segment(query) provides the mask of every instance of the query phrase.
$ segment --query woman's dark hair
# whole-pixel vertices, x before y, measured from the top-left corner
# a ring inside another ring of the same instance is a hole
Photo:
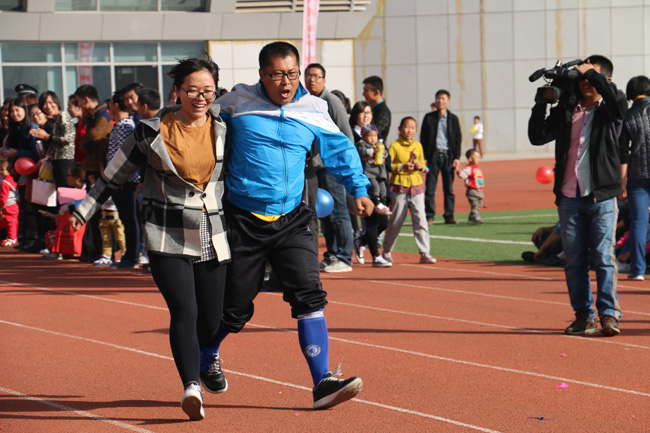
[[[205,70],[211,74],[215,83],[215,90],[216,92],[219,80],[219,67],[210,57],[205,51],[203,58],[189,58],[180,60],[167,74],[173,81],[174,88],[180,88],[187,76],[195,72]]]
[[[350,114],[351,109],[350,105],[350,101],[342,91],[338,90],[332,90],[331,93],[337,96],[341,101],[348,115]]]
[[[258,60],[260,69],[263,69],[271,64],[271,58],[277,57],[283,59],[291,55],[294,56],[298,65],[300,64],[300,60],[298,51],[295,46],[289,43],[281,41],[277,41],[268,44],[263,47],[259,54]]]
[[[121,111],[125,112],[129,112],[129,110],[126,106],[124,99],[124,95],[126,92],[122,89],[118,89],[120,90],[116,90],[112,96],[112,102],[118,105]]]
[[[60,99],[56,93],[52,91],[48,90],[39,95],[38,104],[41,110],[43,110],[43,107],[46,100],[48,96],[51,97],[52,101],[56,104],[59,110],[62,110],[62,107]]]
[[[22,108],[25,112],[25,116],[22,122],[18,123],[15,122],[9,114],[9,143],[12,148],[20,148],[23,141],[28,138],[32,123],[29,117],[29,114],[26,106],[24,102],[21,98],[17,98],[9,105],[9,110],[15,106]]]
[[[69,171],[70,175],[73,177],[79,178],[83,180],[85,179],[85,171],[83,170],[83,166],[81,162],[75,162],[70,166]]]
[[[645,76],[642,75],[631,78],[628,82],[626,88],[626,95],[628,100],[633,100],[637,97],[641,95],[646,96],[650,96],[650,79]]]

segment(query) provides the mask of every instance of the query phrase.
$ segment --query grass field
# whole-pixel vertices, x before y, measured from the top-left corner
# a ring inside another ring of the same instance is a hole
[[[459,213],[454,216],[460,222],[456,225],[445,225],[438,219],[434,225],[428,227],[431,240],[431,254],[437,258],[449,258],[482,261],[489,261],[515,263],[526,263],[521,258],[521,252],[529,250],[534,252],[535,248],[531,241],[532,234],[538,227],[556,225],[557,219],[557,209],[511,211],[503,212],[481,212],[485,223],[477,225],[467,223],[468,213]],[[396,246],[394,250],[418,253],[413,237],[411,219],[407,217]]]

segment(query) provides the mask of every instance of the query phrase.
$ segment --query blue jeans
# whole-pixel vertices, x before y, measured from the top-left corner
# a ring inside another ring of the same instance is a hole
[[[649,216],[650,194],[650,179],[634,179],[628,178],[627,185],[628,198],[630,218],[630,236],[627,243],[630,247],[630,254],[631,274],[638,275],[644,275],[646,271],[646,248],[645,248]]]
[[[329,216],[321,219],[321,227],[325,240],[327,250],[324,255],[326,259],[330,259],[335,258],[349,265],[353,264],[351,260],[353,247],[353,233],[347,205],[346,192],[344,188],[328,170],[324,169],[317,172],[319,187],[329,192],[333,198],[335,204],[333,209]]]
[[[593,197],[571,198],[560,196],[558,204],[558,210],[561,226],[562,241],[567,262],[565,273],[571,304],[575,312],[583,314],[588,317],[595,318],[594,302],[589,274],[590,264],[595,269],[597,284],[596,308],[600,317],[608,315],[618,319],[622,316],[617,291],[618,270],[616,266],[614,253],[616,224],[618,211],[616,197],[595,204]]]

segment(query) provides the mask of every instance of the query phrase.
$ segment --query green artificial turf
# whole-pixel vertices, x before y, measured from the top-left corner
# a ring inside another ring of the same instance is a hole
[[[429,226],[429,232],[431,244],[431,254],[437,258],[449,258],[479,261],[488,261],[522,263],[521,255],[522,251],[537,251],[531,241],[532,234],[541,226],[551,226],[557,223],[557,209],[528,210],[503,212],[480,212],[485,223],[476,225],[467,223],[468,214],[456,214],[455,218],[459,221],[457,225],[446,225],[438,218],[433,225]],[[418,253],[413,236],[410,216],[408,216],[403,226],[395,248],[396,251],[400,251]]]

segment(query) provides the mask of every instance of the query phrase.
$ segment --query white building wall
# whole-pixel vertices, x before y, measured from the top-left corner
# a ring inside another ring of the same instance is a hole
[[[488,154],[529,152],[552,153],[553,144],[535,149],[527,140],[527,123],[536,88],[544,84],[542,79],[530,84],[527,76],[541,67],[551,68],[558,59],[567,61],[597,53],[608,57],[615,63],[613,80],[623,91],[630,77],[650,74],[650,0],[378,0],[374,3],[375,15],[354,44],[356,94],[350,99],[354,102],[361,99],[362,80],[369,75],[380,75],[384,80],[386,101],[394,116],[389,141],[397,137],[397,124],[402,117],[410,115],[421,121],[433,101],[437,89],[448,89],[451,94],[450,110],[459,116],[463,130],[464,149],[470,145],[470,129],[474,115],[480,115],[485,125],[484,149]]]

